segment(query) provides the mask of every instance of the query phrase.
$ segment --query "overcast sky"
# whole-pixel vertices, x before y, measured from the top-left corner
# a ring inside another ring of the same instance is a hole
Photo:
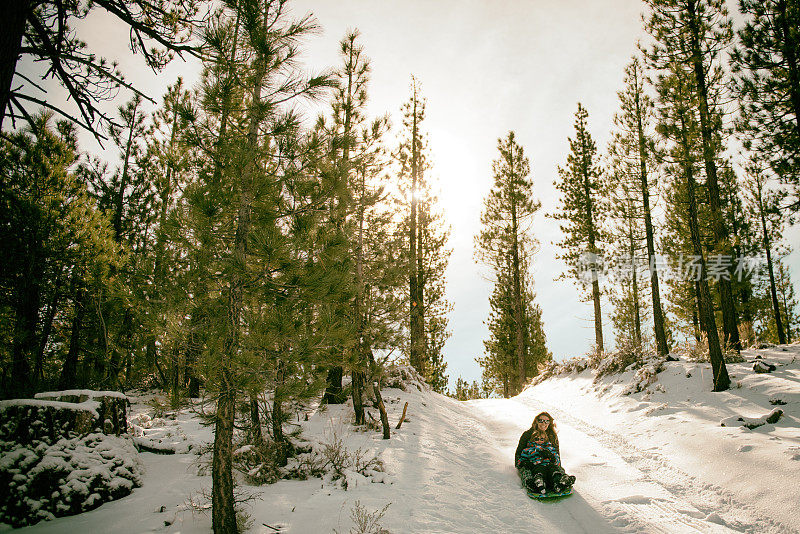
[[[560,234],[557,224],[543,215],[556,209],[557,199],[553,183],[557,176],[557,166],[565,164],[578,101],[589,111],[588,127],[601,153],[605,153],[618,103],[616,92],[622,88],[623,71],[643,35],[640,14],[644,6],[639,0],[530,0],[526,1],[428,0],[297,0],[290,5],[297,16],[313,12],[323,31],[307,40],[305,59],[309,68],[316,71],[339,65],[338,42],[349,29],[357,28],[372,68],[368,109],[373,116],[389,113],[396,128],[401,124],[400,106],[408,98],[411,73],[417,77],[427,102],[427,116],[423,128],[427,131],[433,167],[429,174],[439,184],[441,203],[452,229],[450,246],[454,249],[447,274],[447,298],[455,305],[449,323],[453,334],[444,350],[452,385],[458,375],[470,380],[481,378],[475,358],[483,353],[490,288],[473,258],[473,237],[478,231],[482,200],[492,184],[491,163],[497,156],[497,139],[514,130],[530,161],[535,195],[543,204],[531,229],[542,245],[532,264],[537,302],[541,305],[548,346],[557,360],[586,353],[594,340],[591,304],[578,301],[576,288],[569,281],[553,281],[565,268],[555,257]],[[126,52],[127,33],[107,17],[93,17],[79,30],[100,54],[119,58],[126,75],[158,100],[179,73],[191,84],[197,80],[197,69],[180,61],[173,62],[160,76],[153,76]],[[614,340],[611,325],[606,321],[603,329],[608,348]],[[796,226],[787,238],[800,243],[800,233]],[[799,269],[797,252],[790,262],[795,274]]]

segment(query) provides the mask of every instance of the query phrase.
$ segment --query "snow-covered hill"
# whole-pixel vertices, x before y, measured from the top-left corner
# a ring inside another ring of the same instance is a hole
[[[770,374],[755,374],[751,362],[727,365],[735,387],[723,393],[710,393],[710,365],[683,361],[668,362],[656,381],[638,393],[624,394],[634,379],[633,372],[605,377],[594,384],[591,371],[557,376],[529,388],[515,398],[458,402],[422,388],[390,389],[383,391],[393,427],[408,401],[408,418],[387,442],[376,432],[352,432],[348,407],[331,407],[295,424],[304,426],[304,436],[319,448],[340,446],[363,465],[376,455],[384,469],[344,467],[342,479],[285,480],[264,487],[241,487],[255,497],[245,506],[251,517],[249,532],[350,533],[359,510],[364,521],[371,517],[391,533],[643,532],[797,532],[800,524],[800,345],[744,352],[749,361],[758,354],[778,368]],[[190,411],[183,411],[175,420],[138,418],[144,438],[176,443],[179,455],[140,454],[147,470],[142,486],[131,495],[90,512],[29,527],[30,532],[209,532],[211,517],[201,493],[210,490],[210,476],[198,475],[196,449],[212,437]],[[573,495],[556,503],[530,500],[522,489],[512,464],[518,438],[542,409],[551,413],[557,423],[564,466],[577,477]],[[741,423],[761,423],[775,408],[784,411],[780,420],[749,429]],[[148,411],[143,403],[133,413]]]

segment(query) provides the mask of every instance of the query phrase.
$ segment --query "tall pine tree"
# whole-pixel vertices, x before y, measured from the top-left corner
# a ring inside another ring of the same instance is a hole
[[[490,318],[489,325],[491,340],[485,343],[490,358],[509,362],[507,351],[511,349],[513,368],[513,391],[520,392],[529,378],[538,374],[537,364],[542,362],[547,353],[546,347],[531,345],[544,340],[532,338],[531,329],[541,330],[541,313],[532,313],[533,297],[527,272],[538,244],[531,232],[532,221],[541,204],[533,198],[532,181],[529,177],[530,166],[523,149],[517,142],[513,130],[503,139],[498,139],[499,157],[493,163],[493,186],[484,202],[484,207],[481,217],[482,229],[476,239],[476,255],[493,270],[495,277],[495,288],[490,303],[493,314]]]
[[[590,296],[594,306],[595,344],[597,351],[602,352],[604,348],[598,260],[603,252],[603,247],[607,239],[603,225],[608,212],[607,197],[608,187],[606,179],[597,162],[597,148],[589,132],[587,123],[588,113],[579,102],[574,123],[575,137],[568,139],[570,150],[565,167],[559,167],[558,171],[560,179],[554,185],[561,194],[561,206],[559,211],[550,216],[562,222],[560,226],[565,238],[559,243],[563,251],[558,257],[566,262],[569,269],[568,273],[579,283],[584,282],[587,268],[591,285]]]

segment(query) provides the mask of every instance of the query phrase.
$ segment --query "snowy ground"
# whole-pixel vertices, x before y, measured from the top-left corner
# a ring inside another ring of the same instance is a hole
[[[408,418],[387,442],[374,432],[350,432],[348,408],[333,407],[302,422],[305,436],[322,444],[341,437],[347,449],[381,457],[386,471],[367,477],[349,471],[347,491],[332,480],[282,481],[274,485],[243,489],[258,495],[247,507],[251,517],[250,532],[347,533],[354,525],[350,514],[357,502],[369,513],[388,507],[380,523],[391,533],[644,532],[796,532],[800,530],[800,487],[800,345],[745,352],[748,360],[758,354],[778,368],[771,374],[754,374],[751,363],[727,365],[735,387],[724,393],[710,393],[710,365],[682,361],[669,363],[656,382],[640,393],[622,394],[633,378],[632,373],[608,377],[594,385],[590,371],[551,378],[514,398],[461,402],[427,391],[388,389],[383,391],[393,428],[408,401]],[[138,418],[145,438],[173,441],[182,455],[140,454],[147,469],[142,487],[127,497],[81,515],[44,522],[27,529],[32,532],[209,532],[211,513],[194,510],[203,507],[202,491],[210,489],[210,476],[198,476],[196,447],[210,441],[211,434],[190,411],[183,411],[174,420]],[[542,409],[553,415],[557,424],[565,469],[578,477],[573,495],[556,503],[530,500],[520,486],[512,462],[519,436]],[[751,429],[730,425],[740,416],[745,422],[762,418],[777,407],[785,411],[779,422]],[[132,411],[135,416],[148,410],[144,403]]]

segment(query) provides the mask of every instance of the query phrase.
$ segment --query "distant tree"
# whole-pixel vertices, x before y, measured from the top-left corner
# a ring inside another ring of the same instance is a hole
[[[448,391],[448,395],[460,401],[488,398],[491,392],[486,387],[485,383],[480,385],[475,379],[471,384],[461,377],[458,377],[456,385],[455,391]]]
[[[115,17],[130,29],[130,48],[135,53],[141,53],[149,67],[157,71],[164,67],[175,54],[199,54],[192,42],[192,30],[199,21],[197,17],[199,4],[196,0],[94,0],[90,2],[62,0],[15,0],[6,4],[0,26],[0,127],[6,117],[32,119],[27,110],[31,105],[45,107],[101,136],[101,126],[115,123],[99,106],[98,102],[114,97],[120,87],[142,94],[133,84],[126,81],[114,62],[110,62],[90,51],[76,33],[72,25],[88,16],[92,11],[101,10]],[[53,78],[61,84],[77,107],[79,118],[47,102],[47,95],[36,96],[37,89],[44,93],[37,82],[18,71],[18,60],[24,57],[32,63],[46,65],[41,79]]]
[[[401,169],[401,174],[407,178],[409,212],[407,216],[408,224],[408,265],[409,287],[409,357],[411,365],[420,373],[424,373],[424,355],[426,351],[426,344],[424,328],[424,287],[421,282],[421,266],[423,261],[420,249],[421,234],[420,227],[421,217],[420,200],[423,189],[423,175],[429,164],[425,156],[425,142],[421,128],[421,124],[425,117],[425,102],[420,93],[420,89],[416,79],[412,76],[410,100],[403,106],[404,119],[403,124],[406,136],[401,143],[397,154]]]
[[[489,330],[489,339],[484,340],[484,356],[475,359],[481,367],[484,385],[507,399],[522,390],[518,386],[518,370],[516,350],[516,340],[515,303],[510,265],[510,261],[495,272],[495,280],[490,300],[490,314],[485,322]],[[533,375],[537,374],[540,365],[552,359],[552,354],[546,349],[546,338],[543,327],[541,307],[533,301],[535,296],[531,290],[532,282],[527,274],[523,281],[523,294],[525,326],[524,335],[525,349],[524,356],[526,369],[531,369]],[[524,263],[524,272],[527,272],[527,263]]]
[[[794,197],[788,206],[795,211],[800,210],[800,29],[800,3],[796,0],[739,0],[739,9],[747,17],[743,27],[738,31],[739,45],[733,50],[731,63],[735,76],[733,80],[734,91],[739,98],[741,117],[739,124],[745,147],[757,151],[783,183],[794,189]]]
[[[798,307],[798,301],[796,296],[795,289],[791,279],[791,274],[783,261],[778,260],[778,274],[777,278],[778,290],[782,306],[781,311],[783,315],[783,322],[786,327],[786,342],[791,343],[800,336],[800,330],[796,326],[798,319],[797,311]]]
[[[147,258],[140,267],[139,276],[148,282],[137,292],[133,300],[141,305],[140,321],[146,326],[145,357],[149,366],[159,365],[158,346],[169,356],[168,380],[173,403],[177,404],[182,394],[184,378],[189,380],[189,397],[199,397],[199,384],[196,372],[197,354],[189,348],[190,336],[185,333],[184,318],[198,312],[191,304],[204,300],[199,295],[197,300],[186,298],[186,248],[181,246],[180,229],[182,217],[180,213],[180,193],[188,183],[189,166],[194,154],[183,138],[189,123],[185,110],[190,106],[192,95],[184,86],[180,77],[176,83],[168,87],[161,106],[153,113],[153,126],[147,137],[145,149],[139,163],[141,179],[147,186],[152,199],[150,205],[152,220],[146,240]]]
[[[418,81],[412,76],[411,95],[403,107],[404,117],[400,143],[396,154],[399,170],[402,217],[401,230],[407,235],[405,260],[409,290],[407,296],[409,341],[407,347],[410,364],[429,380],[442,384],[447,381],[444,372],[446,366],[442,360],[442,350],[445,342],[450,335],[447,329],[447,314],[451,307],[445,296],[445,272],[450,254],[447,244],[449,231],[437,206],[437,199],[427,172],[430,166],[426,152],[426,137],[422,127],[425,117],[425,103]]]
[[[780,236],[782,223],[778,207],[781,197],[769,188],[763,171],[756,160],[751,162],[747,170],[745,186],[750,197],[751,206],[760,222],[761,232],[762,250],[765,254],[769,278],[769,292],[771,299],[774,323],[778,342],[782,344],[787,343],[778,296],[772,254],[774,241]]]
[[[637,57],[625,69],[624,89],[618,92],[621,110],[615,117],[615,124],[619,131],[615,133],[610,153],[612,162],[623,175],[622,179],[625,183],[633,181],[626,189],[632,193],[630,210],[624,209],[632,218],[629,230],[632,235],[638,225],[635,221],[641,220],[644,230],[647,264],[655,268],[655,234],[650,197],[655,183],[653,170],[657,166],[654,142],[651,131],[654,115],[654,103],[645,90],[645,74]],[[655,341],[658,354],[664,356],[670,352],[666,337],[657,269],[650,269],[650,280]],[[633,300],[638,303],[638,297],[633,297],[639,288],[631,286]],[[632,284],[637,284],[635,276],[631,280]]]
[[[534,306],[527,270],[538,244],[531,232],[532,221],[541,204],[532,197],[532,181],[528,177],[531,168],[522,148],[518,143],[512,130],[504,139],[498,139],[499,157],[493,163],[494,184],[484,202],[481,218],[482,229],[476,239],[476,256],[489,266],[495,276],[495,285],[505,286],[496,289],[490,301],[493,314],[490,318],[490,335],[495,338],[485,343],[490,358],[507,359],[505,351],[510,348],[499,340],[506,336],[510,337],[515,368],[514,391],[521,391],[529,377],[538,374],[537,365],[528,366],[529,354],[537,352],[540,357],[547,354],[546,348],[530,346],[535,340],[529,334],[534,320],[541,321],[541,314],[529,315],[529,307]],[[510,327],[510,331],[505,331],[504,326]]]
[[[639,191],[634,187],[638,185],[638,179],[632,183],[623,162],[614,158],[608,172],[614,179],[615,186],[611,192],[612,205],[609,214],[611,225],[609,229],[610,244],[618,262],[617,274],[611,298],[615,310],[611,318],[615,329],[617,346],[629,346],[640,352],[643,347],[642,323],[644,314],[643,297],[643,288],[640,288],[642,271],[648,269],[639,261],[642,257],[642,249],[647,253],[645,235],[641,227],[642,211],[639,204]],[[610,153],[615,152],[613,144]]]
[[[581,271],[587,269],[591,285],[590,297],[594,305],[595,343],[598,351],[604,351],[598,259],[603,254],[603,246],[607,239],[604,227],[604,223],[608,210],[607,194],[608,190],[607,180],[597,162],[597,148],[589,132],[587,123],[588,113],[579,102],[574,125],[576,137],[568,139],[570,150],[565,167],[559,167],[558,171],[560,179],[553,184],[561,194],[561,203],[560,210],[550,216],[562,222],[560,226],[565,238],[559,243],[562,251],[558,257],[566,262],[569,268],[568,273],[580,285],[584,285],[586,273]]]

